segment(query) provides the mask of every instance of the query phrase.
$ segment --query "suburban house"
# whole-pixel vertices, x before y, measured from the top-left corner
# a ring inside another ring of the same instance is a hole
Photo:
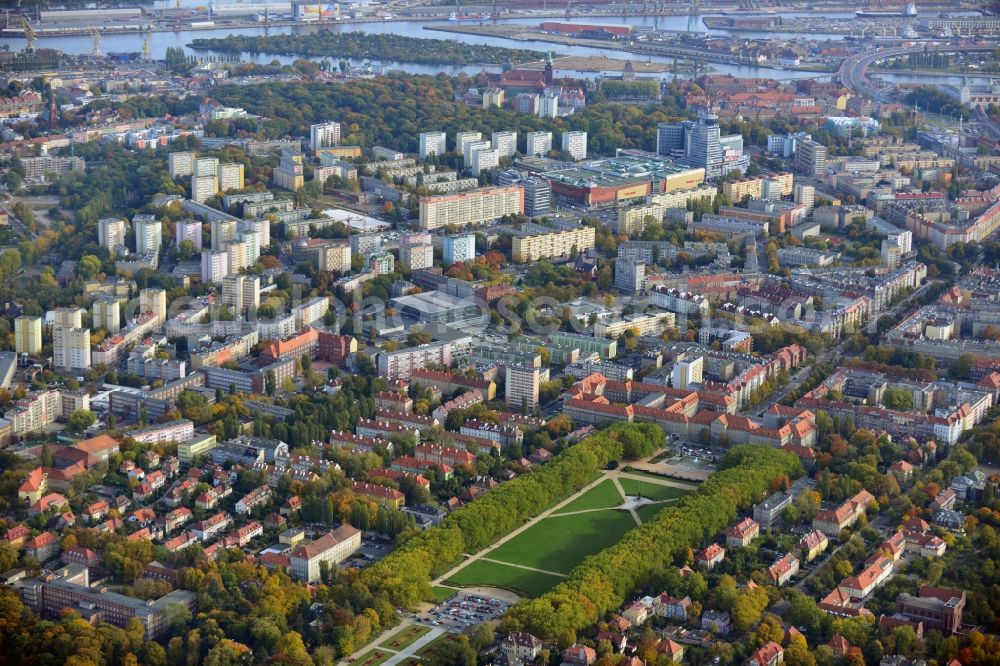
[[[713,543],[696,553],[696,561],[697,565],[711,571],[715,566],[723,561],[725,554],[725,549],[718,545]]]
[[[768,568],[768,574],[769,578],[773,584],[780,587],[789,581],[792,577],[799,569],[799,559],[790,553],[785,555]]]
[[[798,541],[797,546],[806,562],[810,562],[827,549],[829,542],[827,535],[818,530],[813,530],[806,534]]]

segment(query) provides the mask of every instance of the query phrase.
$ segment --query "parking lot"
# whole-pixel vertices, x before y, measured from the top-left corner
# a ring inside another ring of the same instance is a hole
[[[461,632],[474,625],[499,618],[512,603],[498,598],[459,592],[455,596],[425,612],[419,613],[416,617],[417,622],[423,622],[450,632]]]

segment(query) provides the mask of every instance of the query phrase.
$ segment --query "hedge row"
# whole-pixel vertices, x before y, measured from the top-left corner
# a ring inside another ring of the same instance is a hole
[[[419,601],[433,599],[429,583],[436,576],[444,572],[464,553],[473,553],[503,537],[530,518],[582,488],[612,461],[622,459],[626,441],[630,450],[648,448],[636,442],[644,439],[652,450],[663,446],[664,434],[660,428],[651,424],[617,424],[593,434],[578,444],[565,450],[532,472],[505,483],[446,517],[441,525],[412,536],[391,554],[362,572],[361,579],[373,593],[383,592],[392,603],[401,607],[411,607]]]
[[[697,548],[711,540],[737,518],[738,514],[765,498],[777,478],[801,474],[801,464],[795,456],[779,449],[753,445],[736,446],[725,456],[718,471],[694,492],[659,512],[652,520],[630,531],[615,545],[587,558],[571,572],[565,580],[541,597],[522,601],[512,607],[504,619],[504,629],[528,631],[538,636],[557,639],[562,645],[575,642],[577,631],[592,626],[608,612],[621,606],[630,594],[658,570],[675,564],[690,548]]]

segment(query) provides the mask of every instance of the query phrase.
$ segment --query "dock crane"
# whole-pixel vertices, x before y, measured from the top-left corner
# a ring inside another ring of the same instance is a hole
[[[143,40],[143,57],[146,61],[151,59],[151,49],[152,31],[151,27],[148,27]]]
[[[91,33],[93,44],[93,49],[92,54],[97,57],[102,57],[101,47],[102,37],[98,30],[93,30]]]
[[[28,52],[34,52],[34,46],[37,35],[26,16],[22,15],[21,18],[21,26],[23,30],[26,41],[26,45],[25,50]]]

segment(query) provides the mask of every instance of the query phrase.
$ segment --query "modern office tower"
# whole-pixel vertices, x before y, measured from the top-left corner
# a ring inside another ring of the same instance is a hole
[[[159,254],[162,244],[162,222],[153,215],[141,214],[133,217],[133,226],[135,234],[136,253],[141,255],[150,252],[155,254]]]
[[[378,234],[359,234],[350,236],[350,242],[352,253],[365,257],[378,252],[381,250],[381,236]]]
[[[559,98],[558,94],[552,93],[545,93],[540,97],[538,115],[544,118],[555,118],[558,116],[559,106]]]
[[[88,369],[91,365],[90,352],[90,330],[82,328],[82,317],[85,311],[80,308],[59,308],[53,311],[53,364],[57,369],[73,371]]]
[[[237,220],[223,219],[221,220],[213,220],[210,224],[210,234],[211,248],[214,250],[221,250],[229,242],[237,239]]]
[[[232,190],[243,190],[245,186],[244,169],[244,165],[239,163],[226,163],[219,165],[218,172],[218,186],[220,192],[226,192]]]
[[[720,141],[720,129],[717,116],[702,116],[698,121],[688,132],[686,162],[691,166],[704,168],[706,179],[719,178],[722,174],[723,153]]]
[[[562,151],[568,154],[576,161],[582,160],[586,158],[587,150],[587,133],[580,131],[567,131],[562,133],[561,139]]]
[[[168,168],[171,178],[175,178],[193,175],[194,161],[194,153],[189,151],[184,152],[172,152],[168,154]]]
[[[539,405],[540,372],[539,368],[509,365],[505,369],[505,400],[509,408],[516,410],[525,409],[532,412]]]
[[[814,207],[815,203],[815,186],[798,183],[794,185],[793,195],[794,199],[794,203],[805,205],[810,212]]]
[[[167,314],[167,310],[166,291],[158,288],[148,288],[140,290],[139,296],[139,304],[140,312],[155,312],[157,322],[161,324],[166,322]]]
[[[811,139],[811,134],[804,132],[799,132],[790,134],[774,135],[768,135],[768,152],[772,154],[787,158],[793,156],[796,151],[796,147],[798,142],[805,139]]]
[[[257,308],[260,304],[260,277],[252,275],[230,275],[222,278],[222,303],[230,307],[236,312],[241,312],[248,307]]]
[[[499,167],[500,153],[498,149],[492,148],[490,149],[481,149],[473,151],[470,167],[473,174],[477,176],[483,171],[493,169]]]
[[[421,197],[419,204],[419,225],[421,229],[432,230],[452,224],[460,226],[481,224],[498,219],[509,214],[524,213],[524,189],[515,185],[508,187],[483,188],[467,192],[444,195]]]
[[[425,132],[419,134],[419,155],[420,159],[425,159],[430,155],[443,155],[446,151],[446,132]]]
[[[676,361],[672,371],[672,387],[678,389],[687,390],[691,384],[700,384],[703,380],[704,356],[696,356],[698,357]]]
[[[335,122],[313,124],[310,128],[310,147],[314,153],[318,148],[338,146],[341,138],[341,127],[339,123]]]
[[[492,132],[492,140],[491,147],[498,150],[501,157],[512,157],[517,151],[517,132],[510,131]]]
[[[481,132],[473,132],[458,132],[455,136],[455,152],[459,154],[464,154],[464,147],[466,142],[473,141],[478,141],[482,140],[482,136]]]
[[[126,227],[126,222],[119,218],[103,218],[99,220],[98,232],[99,236],[99,245],[109,250],[112,255],[116,254],[116,249],[125,245]]]
[[[95,300],[92,305],[92,325],[96,328],[102,328],[110,333],[116,332],[121,328],[120,317],[120,303],[116,298],[104,296]]]
[[[475,257],[475,234],[454,234],[444,236],[442,245],[443,263],[449,265],[456,263],[472,261]]]
[[[368,265],[372,272],[376,276],[394,273],[395,257],[389,252],[379,252],[369,256],[368,261]]]
[[[201,204],[218,194],[218,174],[209,174],[207,175],[192,175],[191,180],[191,200]]]
[[[659,123],[657,127],[657,152],[662,155],[677,156],[684,156],[686,147],[686,134],[689,128],[694,124],[690,122],[682,123]]]
[[[202,225],[201,221],[188,219],[175,222],[175,246],[179,249],[183,241],[188,240],[193,243],[196,251],[202,250]]]
[[[640,293],[645,290],[646,281],[645,270],[645,263],[641,261],[627,258],[619,258],[615,260],[614,277],[614,287],[620,291],[629,294],[633,294]]]
[[[201,255],[201,278],[203,282],[210,283],[216,283],[221,281],[225,276],[229,274],[229,254],[227,250],[223,249],[204,250]]]
[[[41,317],[25,315],[19,315],[15,320],[15,349],[17,353],[37,354],[41,352],[42,346],[42,321]]]
[[[487,109],[493,107],[502,107],[504,104],[506,95],[504,90],[499,88],[489,88],[482,94],[482,108]]]
[[[413,270],[428,268],[433,267],[433,246],[429,243],[400,243],[399,252],[400,262]]]
[[[478,141],[469,141],[465,142],[463,150],[463,164],[465,168],[471,168],[472,164],[472,157],[475,152],[479,150],[490,149],[491,145],[489,141],[480,140]]]
[[[302,156],[287,149],[282,151],[278,166],[273,171],[273,177],[275,186],[295,192],[302,187],[304,183],[303,164]]]
[[[526,133],[526,156],[546,156],[552,149],[552,132],[539,131]]]
[[[811,139],[805,139],[796,142],[796,147],[794,159],[795,170],[797,174],[813,178],[821,178],[825,176],[826,170],[827,150],[825,146]]]
[[[552,209],[551,205],[552,201],[551,183],[541,178],[532,177],[520,180],[518,184],[524,189],[524,214],[532,218],[541,217],[550,213]]]

